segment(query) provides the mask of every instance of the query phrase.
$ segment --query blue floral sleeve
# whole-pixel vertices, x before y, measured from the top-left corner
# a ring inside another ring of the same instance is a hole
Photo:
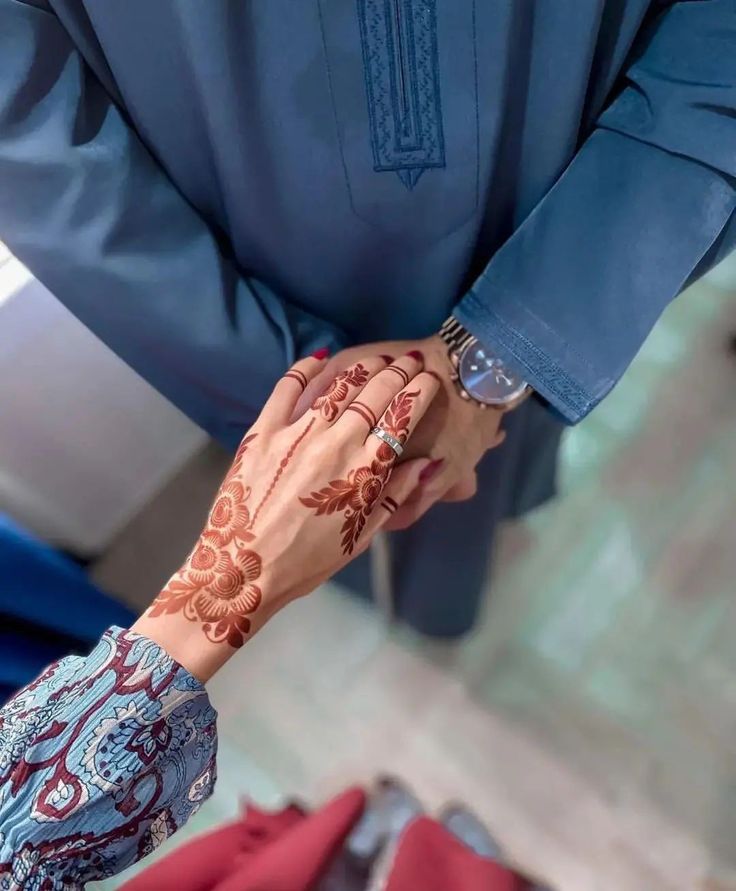
[[[212,792],[216,774],[216,715],[202,684],[169,657],[158,645],[139,635],[113,627],[87,658],[69,657],[53,664],[35,681],[19,692],[0,712],[0,890],[27,891],[81,887],[88,881],[111,876],[149,853],[187,821]]]

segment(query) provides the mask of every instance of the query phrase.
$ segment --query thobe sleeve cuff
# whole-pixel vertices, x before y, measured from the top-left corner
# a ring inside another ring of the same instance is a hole
[[[636,354],[661,312],[678,292],[729,221],[736,205],[736,191],[730,178],[705,165],[614,132],[599,130],[588,140],[559,181],[494,258],[454,311],[461,323],[523,373],[532,387],[570,424],[581,420],[614,386]]]
[[[560,179],[498,253],[457,308],[457,317],[471,330],[520,367],[533,387],[571,423],[580,420],[610,391],[630,363],[662,311],[689,281],[733,247],[736,240],[736,49],[733,0],[711,0],[707,3],[670,2],[644,26],[626,74],[629,84],[598,120],[598,128],[584,143]]]

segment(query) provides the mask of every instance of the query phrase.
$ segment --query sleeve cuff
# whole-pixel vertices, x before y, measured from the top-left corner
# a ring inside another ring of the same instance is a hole
[[[556,359],[566,352],[564,344],[540,321],[528,316],[520,306],[516,306],[518,313],[514,319],[504,318],[483,302],[476,293],[470,292],[452,313],[464,327],[484,343],[490,344],[501,359],[520,374],[560,420],[567,424],[575,424],[589,413],[597,402],[579,381],[588,370],[580,367],[582,360],[571,357],[571,365],[564,366]]]
[[[558,182],[498,252],[453,313],[468,330],[493,347],[571,425],[581,420],[609,393],[633,359],[664,309],[683,287],[730,220],[736,205],[736,190],[728,178],[706,166],[612,131],[598,131],[586,142]]]

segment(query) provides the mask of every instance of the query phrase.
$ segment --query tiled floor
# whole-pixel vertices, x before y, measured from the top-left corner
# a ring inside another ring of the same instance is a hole
[[[736,330],[736,299],[703,283],[681,298],[660,323],[622,384],[594,415],[568,435],[564,449],[564,496],[505,535],[502,568],[482,625],[469,641],[453,650],[426,643],[400,629],[386,630],[374,613],[327,588],[283,613],[211,684],[222,736],[219,788],[184,836],[233,814],[242,793],[269,804],[292,795],[318,801],[346,784],[389,770],[412,782],[430,809],[456,797],[475,807],[516,860],[568,891],[735,891],[736,877],[736,361],[725,349],[729,330]],[[213,446],[126,532],[97,570],[107,587],[143,604],[183,556],[227,460]]]

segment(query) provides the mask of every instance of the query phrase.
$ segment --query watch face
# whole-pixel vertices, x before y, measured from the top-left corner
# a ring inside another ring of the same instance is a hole
[[[489,353],[479,341],[473,340],[464,350],[459,360],[458,371],[461,383],[467,392],[477,401],[490,405],[504,406],[523,394],[527,385],[525,381],[508,369],[502,360]]]

